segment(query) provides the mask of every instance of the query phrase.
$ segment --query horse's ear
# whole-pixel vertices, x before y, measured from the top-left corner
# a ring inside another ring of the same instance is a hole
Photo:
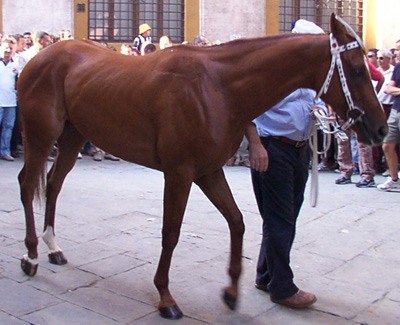
[[[361,39],[350,25],[343,19],[339,16],[337,16],[333,13],[332,12],[330,22],[331,28],[331,32],[333,35],[338,40],[345,41],[345,36],[347,36],[355,39],[359,45],[361,49],[365,49],[363,43]]]
[[[339,35],[344,34],[346,31],[345,26],[344,26],[339,22],[334,13],[332,13],[331,16],[330,21],[331,29],[331,33],[336,37]]]

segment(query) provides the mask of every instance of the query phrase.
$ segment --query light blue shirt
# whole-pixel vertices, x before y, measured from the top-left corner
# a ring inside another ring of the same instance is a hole
[[[263,137],[274,136],[283,136],[296,141],[301,141],[306,140],[311,136],[313,122],[311,116],[311,112],[314,105],[316,104],[315,99],[316,94],[313,90],[301,88],[296,90],[270,109],[252,121],[256,126],[259,136]]]

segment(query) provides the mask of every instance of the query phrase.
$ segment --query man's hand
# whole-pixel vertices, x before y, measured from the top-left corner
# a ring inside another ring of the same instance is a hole
[[[266,150],[262,144],[259,136],[257,133],[255,125],[253,123],[249,123],[246,127],[245,134],[248,140],[249,144],[249,157],[251,168],[257,171],[262,172],[266,171],[268,167],[269,161],[268,154]]]

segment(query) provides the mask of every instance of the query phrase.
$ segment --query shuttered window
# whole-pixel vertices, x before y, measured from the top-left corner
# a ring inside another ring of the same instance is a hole
[[[131,42],[138,33],[138,28],[141,23],[148,23],[152,28],[152,37],[154,42],[157,42],[160,37],[165,35],[171,36],[173,42],[180,43],[184,40],[184,0],[154,0],[150,1],[138,0],[89,0],[89,38],[96,41],[113,42]]]
[[[363,22],[363,0],[302,0],[279,0],[279,28],[280,32],[290,32],[292,28],[292,23],[299,19],[306,19],[314,22],[322,28],[326,32],[330,32],[330,19],[331,13],[335,13],[344,18],[357,33],[362,38]]]

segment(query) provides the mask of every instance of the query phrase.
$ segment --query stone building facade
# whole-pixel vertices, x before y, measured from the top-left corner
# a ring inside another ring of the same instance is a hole
[[[239,37],[256,37],[276,34],[280,32],[279,14],[283,3],[293,3],[299,1],[277,0],[226,0],[222,1],[208,0],[184,0],[184,18],[183,39],[190,42],[197,34],[203,34],[211,40],[224,42]],[[44,30],[56,35],[59,30],[66,29],[72,30],[76,38],[87,38],[89,33],[88,26],[88,10],[89,0],[0,0],[0,31],[10,34],[28,31]],[[364,0],[358,2],[362,3],[363,16],[362,21],[362,35],[367,47],[390,48],[396,40],[400,39],[400,24],[397,23],[400,10],[400,0]],[[315,3],[329,3],[325,0],[299,0],[309,5]]]

